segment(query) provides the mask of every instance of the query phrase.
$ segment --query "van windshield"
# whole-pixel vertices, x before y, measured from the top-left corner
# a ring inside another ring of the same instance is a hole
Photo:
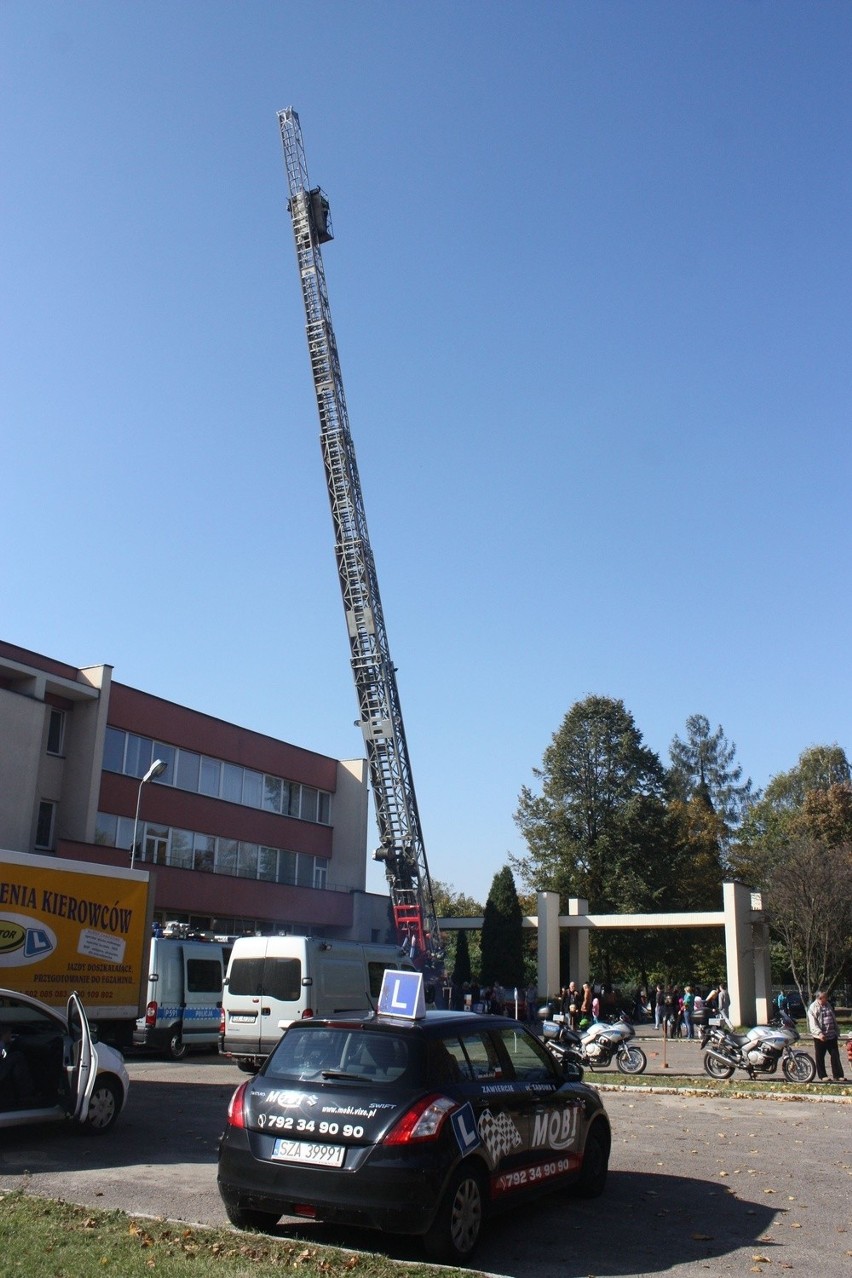
[[[363,1031],[333,1027],[314,1028],[295,1023],[285,1033],[264,1067],[263,1074],[266,1079],[294,1081],[306,1079],[341,1078],[374,1083],[389,1083],[401,1078],[408,1068],[410,1043],[401,1035]]]
[[[228,985],[229,993],[238,996],[267,997],[285,1002],[296,1002],[301,997],[302,968],[300,958],[265,958],[261,956],[254,958],[236,959],[232,961]]]

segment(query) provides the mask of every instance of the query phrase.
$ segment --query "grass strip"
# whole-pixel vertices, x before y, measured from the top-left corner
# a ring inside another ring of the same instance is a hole
[[[743,1075],[734,1075],[728,1080],[714,1079],[705,1075],[684,1075],[661,1073],[633,1075],[622,1074],[615,1070],[594,1071],[586,1069],[583,1080],[595,1086],[612,1086],[625,1089],[672,1089],[723,1096],[756,1094],[786,1096],[843,1097],[852,1098],[852,1083],[848,1082],[844,1085],[815,1083],[803,1084],[767,1079],[751,1079]]]
[[[157,1272],[170,1278],[265,1278],[293,1270],[305,1278],[397,1278],[404,1269],[407,1278],[435,1278],[436,1270],[428,1265],[398,1263],[379,1255],[305,1244],[305,1241],[221,1229],[193,1227],[161,1220],[138,1219],[117,1211],[103,1211],[33,1196],[17,1191],[0,1196],[0,1253],[3,1278],[97,1278],[112,1274],[125,1278],[149,1278]]]

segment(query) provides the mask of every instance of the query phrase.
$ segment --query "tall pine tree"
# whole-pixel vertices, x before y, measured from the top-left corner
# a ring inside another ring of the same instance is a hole
[[[524,981],[524,960],[521,909],[511,869],[507,865],[495,875],[484,911],[481,941],[482,963],[482,981],[488,987],[498,982],[505,987],[522,986]]]

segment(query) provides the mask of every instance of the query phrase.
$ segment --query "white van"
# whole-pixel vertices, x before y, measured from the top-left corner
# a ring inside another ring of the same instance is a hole
[[[250,1071],[258,1069],[292,1020],[375,1009],[385,970],[416,970],[404,952],[395,945],[380,945],[294,936],[240,937],[233,945],[223,991],[219,1043],[221,1053],[233,1058],[240,1068]]]
[[[137,1021],[132,1040],[135,1046],[168,1051],[173,1059],[182,1059],[191,1047],[217,1048],[224,977],[231,949],[231,945],[201,940],[161,938],[151,939],[145,1015]]]

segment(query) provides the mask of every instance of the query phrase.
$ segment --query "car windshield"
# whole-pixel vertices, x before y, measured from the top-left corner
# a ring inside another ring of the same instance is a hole
[[[313,1027],[294,1025],[285,1033],[263,1069],[264,1078],[280,1081],[341,1079],[374,1083],[390,1083],[399,1080],[407,1070],[410,1062],[410,1044],[400,1035],[339,1027]]]

